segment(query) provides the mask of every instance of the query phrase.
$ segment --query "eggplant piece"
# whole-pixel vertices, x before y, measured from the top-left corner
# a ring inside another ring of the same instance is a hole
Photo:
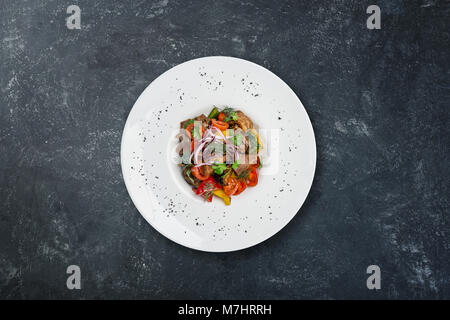
[[[200,185],[201,181],[199,180],[194,176],[193,175],[191,171],[192,167],[193,166],[187,165],[183,170],[183,177],[187,183],[195,187],[197,187]]]
[[[207,115],[202,114],[194,118],[196,121],[203,121],[207,119],[209,119],[205,116]]]
[[[239,126],[237,122],[238,121],[233,120],[229,120],[231,121],[228,121],[229,126],[229,130],[230,129],[236,130],[241,128]]]
[[[220,175],[214,172],[213,175],[214,179],[220,184],[223,186],[223,185],[227,185],[227,180],[231,172],[231,168],[227,168],[224,172],[224,173]]]
[[[242,111],[238,110],[237,112],[238,118],[236,121],[236,122],[240,128],[244,130],[245,132],[249,129],[253,128],[253,123],[250,119],[250,118],[245,115]]]
[[[207,117],[203,114],[200,115],[194,118],[195,121],[201,121],[202,123],[202,128],[206,130],[208,128],[211,121],[211,119]]]
[[[205,165],[201,166],[199,170],[200,170],[200,173],[204,176],[210,176],[213,172],[212,166],[208,165]]]
[[[240,164],[238,167],[233,169],[235,172],[237,176],[239,176],[247,170],[248,170],[251,165],[249,164]]]

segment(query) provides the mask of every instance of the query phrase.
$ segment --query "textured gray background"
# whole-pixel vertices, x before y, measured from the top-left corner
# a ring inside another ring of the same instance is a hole
[[[179,0],[145,1],[14,1],[0,0],[0,91],[0,298],[381,298],[450,298],[449,207],[450,86],[449,59],[450,6],[448,1],[353,1],[183,1]],[[162,237],[144,221],[131,202],[122,179],[119,160],[121,134],[129,111],[142,90],[161,73],[185,60],[208,55],[228,55],[244,58],[265,66],[283,78],[301,98],[313,122],[318,146],[318,168],[310,196],[294,220],[275,237],[246,251],[224,254],[209,254],[186,249]],[[72,263],[82,267],[82,291],[67,291],[65,269]],[[372,263],[382,268],[382,291],[367,291],[365,268]],[[82,9],[82,30],[68,30],[65,25],[66,7],[77,3]],[[366,30],[367,5],[377,3],[382,9],[382,30]]]

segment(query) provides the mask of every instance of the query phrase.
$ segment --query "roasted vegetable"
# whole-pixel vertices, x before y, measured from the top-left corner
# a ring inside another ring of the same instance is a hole
[[[213,175],[216,180],[217,181],[222,185],[226,185],[226,180],[228,176],[232,172],[230,168],[228,168],[220,175],[214,172],[214,174]]]
[[[212,169],[215,171],[213,172],[219,175],[222,175],[227,168],[227,165],[224,163],[217,163],[212,165]]]
[[[249,186],[255,186],[258,182],[258,169],[262,166],[258,154],[262,144],[257,132],[253,127],[252,121],[241,111],[237,111],[229,107],[220,110],[215,106],[207,117],[203,114],[180,123],[181,131],[179,135],[181,150],[177,145],[177,150],[183,160],[183,176],[187,183],[193,186],[194,192],[202,197],[207,201],[212,201],[213,194],[223,199],[226,205],[230,205],[232,196],[240,195]],[[234,163],[230,162],[234,158]]]
[[[207,165],[200,167],[195,167],[195,166],[191,168],[192,173],[197,179],[202,181],[207,179],[211,176],[212,172],[212,170],[211,166],[205,166]],[[208,168],[205,168],[206,167]]]
[[[223,186],[223,191],[229,196],[233,195],[237,190],[239,186],[238,180],[235,177],[231,176],[227,179],[227,184]]]
[[[214,126],[220,130],[226,130],[229,126],[230,125],[226,122],[213,119],[212,121],[211,121]]]
[[[250,186],[256,186],[258,182],[258,172],[256,168],[253,168],[253,169],[250,173],[246,180],[247,185]]]
[[[225,203],[225,205],[230,205],[231,203],[231,198],[227,195],[226,194],[223,190],[219,189],[219,190],[212,191],[214,192],[212,193],[218,197],[222,198]]]
[[[245,132],[249,129],[253,128],[253,122],[241,111],[237,111],[237,114],[238,118],[236,121],[236,122],[241,129]]]
[[[202,194],[199,195],[202,196],[206,201],[211,202],[212,202],[213,192],[206,192]]]
[[[216,182],[214,178],[210,177],[202,182],[196,190],[196,194],[201,195],[205,193],[211,192],[222,188],[222,186]]]
[[[218,108],[216,107],[214,107],[211,111],[209,115],[208,114],[208,118],[213,119],[217,118],[220,112]]]
[[[228,117],[227,116],[224,112],[220,112],[222,113],[219,113],[218,118],[219,121],[226,121],[224,120]]]
[[[192,165],[186,165],[183,170],[183,176],[186,182],[191,185],[195,187],[196,187],[200,184],[200,180],[199,180],[194,176],[193,175],[191,169],[192,169]]]
[[[185,129],[191,124],[194,123],[194,119],[188,119],[180,123],[180,128]]]
[[[233,168],[237,176],[239,176],[245,172],[245,171],[249,169],[250,165],[248,164],[240,164],[235,168]]]
[[[239,183],[237,191],[233,194],[234,196],[238,195],[244,191],[247,187],[247,186],[246,182],[242,180],[238,180],[238,184]]]
[[[223,120],[227,122],[230,121],[234,121],[238,120],[239,117],[237,113],[233,108],[227,107],[228,108],[224,108],[222,112],[226,115],[225,120]]]

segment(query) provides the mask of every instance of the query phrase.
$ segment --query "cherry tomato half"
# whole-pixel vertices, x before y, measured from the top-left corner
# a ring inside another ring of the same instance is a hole
[[[201,172],[200,167],[192,167],[191,171],[194,176],[198,179],[202,181],[208,179],[210,176],[210,174],[203,175],[202,170]]]
[[[231,177],[227,179],[227,185],[223,186],[223,191],[229,196],[233,195],[238,189],[239,186],[237,178]]]
[[[229,126],[229,124],[227,122],[215,120],[216,119],[212,119],[212,124],[217,128],[220,130],[226,130]]]
[[[218,120],[221,121],[225,121],[226,117],[226,114],[222,112],[218,115]]]
[[[260,157],[258,156],[257,155],[257,160],[256,164],[252,165],[255,167],[253,168],[259,169],[261,165]]]
[[[239,180],[238,183],[238,187],[236,191],[233,195],[238,195],[244,191],[247,187],[247,185],[245,181],[241,180]]]
[[[256,168],[253,168],[253,169],[250,173],[248,177],[246,182],[248,186],[256,186],[258,182],[258,172]]]

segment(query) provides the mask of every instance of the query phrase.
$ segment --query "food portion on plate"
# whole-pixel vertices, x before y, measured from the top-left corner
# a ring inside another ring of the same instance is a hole
[[[262,166],[259,154],[262,146],[258,133],[251,119],[241,111],[228,107],[221,109],[214,107],[208,116],[202,114],[194,118],[185,120],[180,123],[180,128],[178,152],[183,176],[186,182],[191,185],[194,192],[210,203],[214,195],[222,199],[226,205],[231,205],[231,196],[236,196],[244,192],[247,187],[253,187],[257,185],[258,181],[259,170]]]

